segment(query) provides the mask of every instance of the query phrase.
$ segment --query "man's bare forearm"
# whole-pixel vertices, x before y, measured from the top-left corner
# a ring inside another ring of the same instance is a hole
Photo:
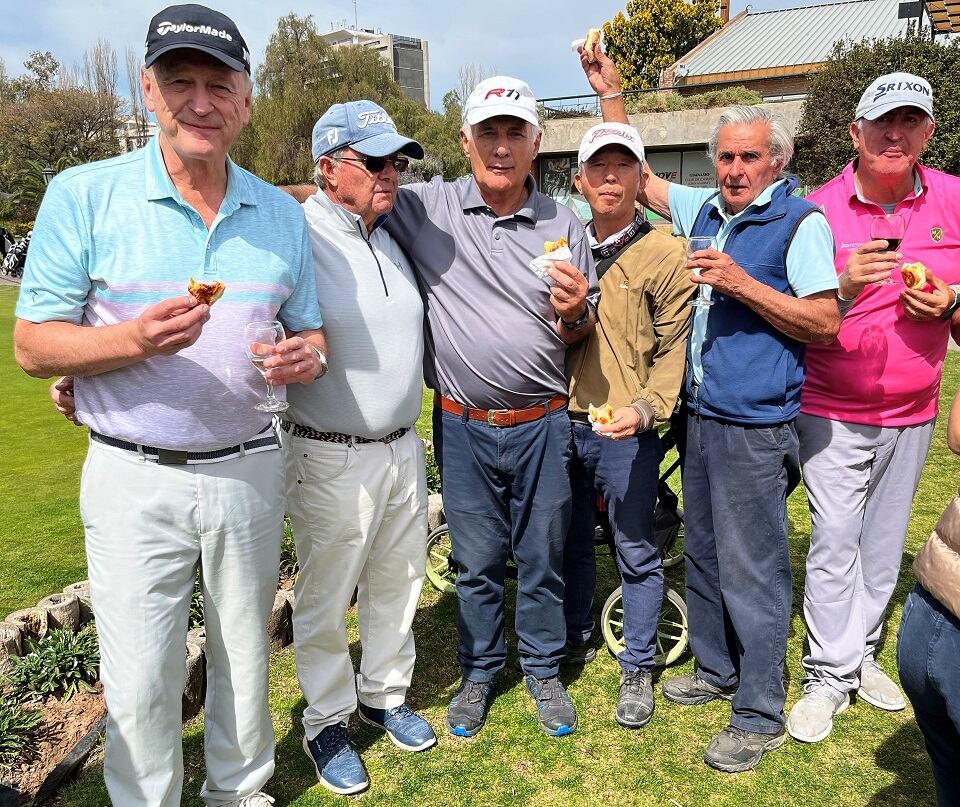
[[[787,336],[804,343],[828,344],[834,340],[839,329],[840,319],[834,290],[823,291],[803,298],[792,297],[750,278],[734,296]]]
[[[101,327],[82,326],[60,321],[37,323],[17,319],[14,331],[15,359],[23,370],[31,376],[42,378],[65,375],[78,376],[92,376],[134,364],[146,358],[146,353],[135,337],[136,323],[132,321]]]

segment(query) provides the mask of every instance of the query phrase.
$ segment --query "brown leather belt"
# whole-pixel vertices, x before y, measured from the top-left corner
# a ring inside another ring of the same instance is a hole
[[[487,410],[468,407],[435,392],[435,405],[440,407],[443,411],[460,416],[466,411],[468,419],[485,422],[489,425],[499,427],[509,427],[534,421],[543,417],[549,412],[554,412],[567,404],[568,400],[566,396],[558,394],[546,403],[521,409],[493,409]]]

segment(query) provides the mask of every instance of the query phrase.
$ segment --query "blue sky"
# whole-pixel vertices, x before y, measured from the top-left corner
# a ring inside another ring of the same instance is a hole
[[[597,26],[625,7],[625,0],[554,0],[548,3],[519,0],[481,0],[474,2],[423,0],[357,0],[359,26],[422,38],[429,42],[432,107],[439,107],[444,93],[456,86],[459,67],[472,62],[526,80],[538,98],[589,93],[575,55],[569,49],[570,40],[583,36],[587,28]],[[68,66],[80,61],[83,51],[105,37],[118,53],[122,81],[124,50],[131,44],[140,55],[149,18],[164,5],[159,2],[121,0],[4,0],[3,24],[0,28],[0,55],[10,76],[23,73],[22,64],[32,50],[48,50]],[[259,62],[278,18],[291,10],[300,15],[312,14],[319,30],[326,30],[336,21],[354,22],[353,0],[213,0],[209,4],[232,16],[247,40],[255,64]],[[751,5],[756,10],[813,4],[808,0],[756,0]],[[731,3],[731,16],[742,10],[747,3],[737,0]]]

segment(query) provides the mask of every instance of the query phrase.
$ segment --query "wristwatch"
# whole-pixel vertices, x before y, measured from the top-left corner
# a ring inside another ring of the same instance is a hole
[[[943,320],[950,320],[952,316],[960,307],[960,286],[956,285],[950,286],[954,293],[954,298],[948,307],[940,317]]]
[[[326,355],[313,344],[309,344],[309,347],[315,352],[320,364],[320,372],[316,375],[314,380],[321,378],[328,371],[328,363]]]
[[[561,318],[561,323],[564,328],[571,331],[576,330],[586,324],[589,319],[590,313],[590,306],[588,302],[585,306],[585,309],[582,315],[575,321],[568,323]]]

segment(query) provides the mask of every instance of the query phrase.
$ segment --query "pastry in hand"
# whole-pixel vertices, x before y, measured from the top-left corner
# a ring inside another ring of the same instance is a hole
[[[588,30],[583,47],[583,49],[586,54],[588,62],[592,63],[596,61],[595,49],[599,43],[601,34],[599,29],[592,28]]]
[[[926,267],[922,262],[903,263],[900,270],[903,281],[908,288],[918,290],[922,290],[926,284]]]
[[[591,402],[588,408],[588,418],[591,423],[597,425],[607,425],[613,422],[614,412],[612,406],[608,403],[596,408]]]
[[[555,251],[559,250],[568,246],[568,242],[565,237],[561,237],[554,241],[548,241],[544,242],[544,253],[549,254]]]
[[[225,290],[225,285],[219,281],[213,281],[209,283],[201,283],[196,281],[191,277],[188,282],[188,293],[194,297],[201,304],[205,304],[210,306],[222,296]]]

